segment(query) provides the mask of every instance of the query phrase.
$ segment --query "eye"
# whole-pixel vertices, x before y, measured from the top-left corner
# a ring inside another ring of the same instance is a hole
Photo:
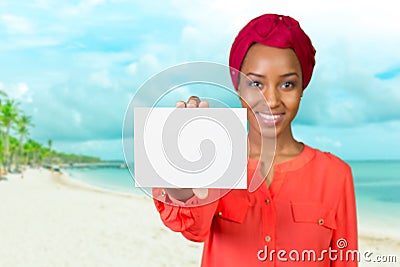
[[[262,84],[260,82],[256,81],[249,81],[249,85],[250,87],[254,87],[261,88],[262,86]]]
[[[287,82],[283,82],[282,87],[284,89],[290,89],[295,87],[295,83],[290,81],[285,81]]]

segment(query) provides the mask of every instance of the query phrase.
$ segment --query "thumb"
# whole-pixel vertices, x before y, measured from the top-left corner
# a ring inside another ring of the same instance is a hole
[[[192,188],[193,192],[199,199],[203,199],[207,198],[208,194],[208,189],[206,188]]]

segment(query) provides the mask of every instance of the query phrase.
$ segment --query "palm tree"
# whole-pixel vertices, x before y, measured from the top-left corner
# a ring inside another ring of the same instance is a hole
[[[10,157],[9,155],[10,163],[9,165],[12,166],[14,161],[16,164],[16,169],[17,171],[17,167],[18,163],[17,164],[18,157],[19,143],[18,139],[12,136],[10,136],[9,139],[9,149]]]
[[[26,161],[30,163],[33,166],[38,166],[41,162],[42,157],[43,149],[42,145],[35,141],[31,139],[30,139],[25,143],[24,148],[25,152],[27,156],[27,157]]]
[[[1,177],[2,172],[4,165],[3,167],[4,159],[4,134],[1,119],[0,122],[0,132],[1,150],[0,148],[1,153],[0,154],[1,160],[0,177]],[[4,99],[7,98],[7,94],[4,91],[0,90],[0,112],[2,109],[2,104]]]
[[[23,147],[24,151],[25,158],[24,161],[25,164],[31,164],[31,160],[33,157],[33,153],[34,147],[30,138],[24,145]]]
[[[52,143],[53,143],[51,139],[49,139],[47,143],[48,144],[49,156],[49,163],[51,166],[52,162],[52,149],[51,151],[52,147]]]
[[[31,116],[30,116],[23,114],[17,118],[17,125],[16,130],[19,136],[19,147],[18,152],[16,155],[16,166],[17,170],[18,168],[19,159],[21,159],[23,154],[24,140],[29,134],[28,127],[33,125],[31,121]]]
[[[5,103],[1,107],[0,121],[1,121],[4,132],[4,153],[5,165],[6,169],[10,169],[9,159],[10,161],[9,154],[9,143],[10,131],[12,124],[16,122],[17,121],[19,109],[18,108],[19,103],[14,100],[8,99],[7,99]]]

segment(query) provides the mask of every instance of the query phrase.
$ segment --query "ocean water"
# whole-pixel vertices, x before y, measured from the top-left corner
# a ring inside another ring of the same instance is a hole
[[[397,232],[400,239],[400,202],[400,161],[349,161],[353,174],[355,186],[358,218],[359,224],[361,229],[371,229],[376,235],[383,231]],[[95,186],[109,190],[135,194],[145,194],[139,189],[134,187],[134,181],[127,169],[109,168],[99,168],[97,169],[67,169],[66,172],[70,174],[73,178],[89,184]]]
[[[356,195],[358,218],[360,229],[370,229],[376,235],[385,232],[390,232],[395,237],[400,238],[400,161],[350,161],[349,163],[352,169],[354,180]]]
[[[62,170],[69,174],[73,178],[90,185],[108,190],[127,193],[137,194],[141,194],[143,192],[138,188],[134,187],[134,181],[130,174],[128,169],[124,168],[80,168],[78,169],[70,169]]]

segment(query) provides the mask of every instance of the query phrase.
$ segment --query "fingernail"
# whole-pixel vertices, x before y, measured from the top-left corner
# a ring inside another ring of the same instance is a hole
[[[186,106],[186,102],[182,101],[180,101],[176,103],[176,107],[181,106],[183,104],[185,108]]]
[[[201,102],[199,97],[195,96],[190,96],[192,97],[189,97],[188,101],[195,101],[196,105],[197,104],[200,102]]]

